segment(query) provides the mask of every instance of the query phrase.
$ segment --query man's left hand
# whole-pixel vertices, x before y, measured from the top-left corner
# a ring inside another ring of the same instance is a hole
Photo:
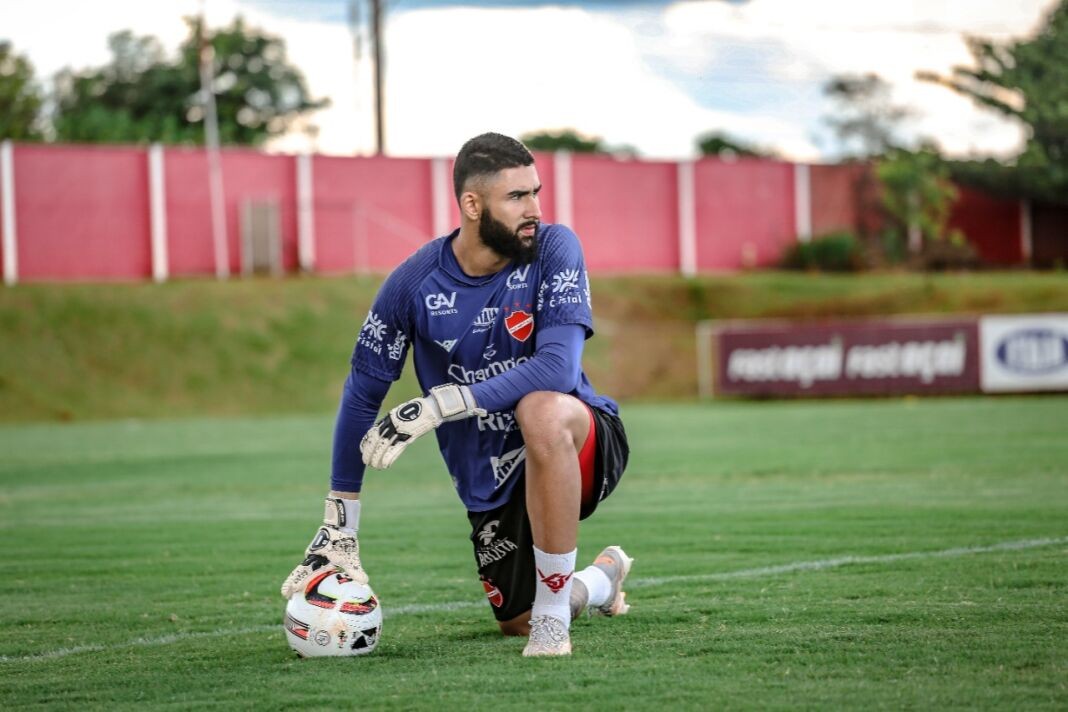
[[[437,428],[441,423],[486,414],[485,410],[478,408],[468,387],[449,384],[433,387],[427,396],[409,400],[393,409],[370,429],[361,441],[360,447],[364,464],[379,469],[388,469],[410,443],[422,435]]]

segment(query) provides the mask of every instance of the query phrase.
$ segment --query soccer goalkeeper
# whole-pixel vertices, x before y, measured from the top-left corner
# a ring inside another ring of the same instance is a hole
[[[453,180],[462,220],[461,228],[422,247],[401,264],[384,282],[357,338],[336,424],[331,485],[324,524],[281,589],[287,598],[299,591],[317,568],[333,564],[358,580],[367,581],[359,559],[357,536],[364,465],[387,469],[417,437],[434,430],[446,464],[468,513],[479,576],[503,634],[528,636],[525,656],[569,655],[571,619],[588,609],[610,616],[627,612],[622,585],[632,562],[618,545],[605,548],[590,567],[575,572],[579,520],[588,517],[619,483],[630,452],[616,402],[595,392],[580,365],[584,341],[593,334],[589,284],[579,239],[567,226],[542,223],[538,196],[541,186],[532,155],[519,141],[491,132],[467,141],[455,160]],[[402,404],[374,423],[391,382],[399,378],[408,349],[413,349],[417,378],[426,395]]]

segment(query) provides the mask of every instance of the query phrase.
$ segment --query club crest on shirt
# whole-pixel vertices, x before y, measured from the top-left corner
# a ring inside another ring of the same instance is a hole
[[[507,315],[504,320],[507,330],[512,337],[521,342],[525,342],[533,332],[534,328],[534,319],[532,315],[522,310],[517,310]]]

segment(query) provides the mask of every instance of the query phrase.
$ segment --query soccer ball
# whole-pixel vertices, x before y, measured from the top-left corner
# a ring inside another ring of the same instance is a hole
[[[381,633],[383,617],[377,598],[369,585],[357,583],[336,568],[330,568],[315,575],[302,592],[295,594],[286,605],[284,620],[285,634],[290,647],[302,657],[366,655],[376,648]]]

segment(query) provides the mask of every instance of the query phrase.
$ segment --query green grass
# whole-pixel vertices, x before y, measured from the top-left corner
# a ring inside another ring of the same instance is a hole
[[[621,543],[636,559],[630,582],[630,616],[575,622],[571,660],[525,660],[521,640],[500,638],[476,579],[465,518],[430,438],[419,442],[391,471],[368,476],[361,536],[365,562],[388,615],[380,648],[367,659],[299,660],[287,649],[280,626],[283,603],[276,590],[318,523],[328,468],[332,421],[326,416],[0,426],[0,701],[7,707],[101,708],[616,709],[1065,709],[1068,700],[1068,396],[1041,397],[629,406],[624,413],[633,444],[632,465],[619,489],[582,528],[579,558],[587,561],[606,543]]]
[[[355,337],[378,286],[378,278],[296,278],[283,280],[186,281],[163,284],[103,284],[25,285],[0,290],[0,421],[10,422],[216,415],[251,415],[281,412],[323,413],[335,409]],[[697,392],[694,335],[694,320],[712,318],[865,316],[910,313],[979,313],[1068,311],[1068,278],[1062,273],[1031,273],[810,275],[772,272],[685,280],[675,277],[595,278],[593,286],[597,335],[587,346],[584,364],[595,386],[623,399],[693,398]],[[409,376],[402,387],[410,394],[415,384]]]

